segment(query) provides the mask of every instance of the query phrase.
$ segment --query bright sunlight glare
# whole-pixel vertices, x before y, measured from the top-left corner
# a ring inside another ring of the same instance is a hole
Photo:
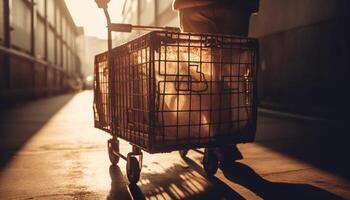
[[[106,20],[104,15],[103,10],[98,8],[94,0],[65,0],[68,8],[77,26],[83,26],[84,28],[85,35],[99,37],[97,38],[105,39],[107,38],[106,25]],[[110,13],[112,22],[120,23],[122,19],[122,12],[124,0],[111,0],[108,6],[109,12]]]

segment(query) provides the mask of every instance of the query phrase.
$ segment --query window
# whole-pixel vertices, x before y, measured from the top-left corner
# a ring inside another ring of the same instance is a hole
[[[4,36],[4,25],[3,12],[4,8],[3,6],[3,2],[4,1],[0,0],[0,44],[2,40],[3,42]]]
[[[66,26],[66,21],[64,17],[62,17],[62,22],[61,20],[62,26],[62,31],[61,36],[62,34],[62,39],[65,40],[66,38],[66,30],[67,26],[66,28],[67,24]]]
[[[57,65],[61,66],[62,62],[61,61],[61,54],[62,56],[61,52],[62,46],[61,40],[57,40]]]
[[[75,57],[73,52],[71,52],[70,66],[71,70],[70,69],[71,73],[74,73],[75,72],[74,67],[75,69]]]
[[[45,26],[42,20],[37,20],[37,21],[35,29],[35,53],[37,57],[43,59],[45,56]]]
[[[11,3],[11,25],[14,29],[15,30],[11,31],[12,44],[25,50],[30,51],[31,47],[30,39],[31,29],[31,15],[30,8],[23,2],[25,1],[16,0],[12,0]]]
[[[48,22],[52,25],[56,24],[55,23],[55,6],[54,2],[56,1],[52,0],[47,0],[47,8]]]
[[[70,32],[70,36],[69,40],[70,46],[73,52],[74,50],[75,52],[74,45],[74,34],[72,30]]]
[[[40,14],[40,15],[44,17],[45,13],[45,0],[36,0],[37,8],[37,9]],[[53,0],[48,0],[51,1]]]
[[[65,45],[63,45],[63,52],[62,56],[63,60],[62,67],[65,71],[67,68],[67,60],[66,62],[67,58],[67,49]]]
[[[53,30],[49,28],[48,31],[48,60],[50,63],[54,63],[55,61],[55,38]]]
[[[75,34],[72,30],[70,39],[71,43],[71,47],[73,51],[76,51],[76,45],[75,47],[76,41]]]
[[[66,61],[67,65],[66,63],[67,68],[66,68],[68,73],[70,73],[71,69],[71,65],[70,67],[71,61],[71,54],[69,50],[67,50],[67,60]]]
[[[61,27],[61,16],[62,18],[60,10],[57,8],[56,11],[56,29],[58,34],[61,35],[62,30]]]
[[[70,41],[70,29],[67,25],[66,34],[65,40],[66,42],[68,47],[70,47],[71,46]]]

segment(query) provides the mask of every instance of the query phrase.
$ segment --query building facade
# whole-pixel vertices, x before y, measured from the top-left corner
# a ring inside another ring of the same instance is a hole
[[[327,118],[333,121],[343,123],[347,118],[347,112],[344,108],[349,100],[347,93],[347,75],[350,71],[348,58],[350,54],[349,37],[350,32],[348,26],[350,20],[348,12],[350,1],[346,0],[260,0],[260,9],[259,14],[251,18],[250,36],[259,38],[260,44],[260,60],[259,81],[260,103],[265,107]]]
[[[347,8],[350,8],[350,0],[261,0],[259,14],[252,16],[250,23],[250,36],[258,38],[260,42],[260,62],[258,75],[259,100],[261,106],[284,111],[319,116],[336,121],[344,121],[347,117],[347,109],[343,109],[349,100],[347,93],[347,77],[350,68],[348,58],[350,54],[349,30],[348,26],[350,19]],[[171,8],[172,0],[126,0],[123,14],[124,18],[123,22],[132,24],[166,26],[178,26],[177,14]],[[130,39],[130,34],[123,34],[124,41]]]
[[[123,11],[123,19],[121,23],[126,23],[136,25],[162,26],[168,26],[177,27],[179,26],[178,21],[177,13],[172,10],[172,0],[125,0]],[[117,43],[125,42],[130,39],[136,37],[136,36],[145,33],[141,31],[135,31],[131,33],[119,33],[115,35],[115,40],[116,38]]]
[[[79,44],[83,35],[83,29],[76,26],[65,4],[64,0],[0,0],[0,96],[1,100],[14,100],[20,98],[29,98],[62,92],[66,91],[73,87],[81,76],[81,62],[79,56]]]

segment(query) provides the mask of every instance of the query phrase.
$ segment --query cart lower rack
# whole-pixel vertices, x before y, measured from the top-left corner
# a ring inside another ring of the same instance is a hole
[[[94,81],[94,109],[95,127],[110,133],[113,137],[108,143],[110,159],[115,165],[121,157],[127,160],[127,175],[131,183],[135,183],[139,180],[142,158],[142,150],[151,153],[167,152],[177,150],[182,150],[182,156],[187,149],[219,147],[223,145],[250,142],[254,140],[255,135],[257,111],[257,71],[258,43],[256,39],[224,35],[198,34],[161,31],[153,31],[107,52],[95,56]],[[133,151],[126,156],[120,155],[118,138],[124,139],[133,145]],[[217,170],[206,171],[209,175],[213,175]],[[205,156],[215,156],[207,152]],[[219,164],[215,161],[214,168]],[[209,169],[207,165],[203,168]]]

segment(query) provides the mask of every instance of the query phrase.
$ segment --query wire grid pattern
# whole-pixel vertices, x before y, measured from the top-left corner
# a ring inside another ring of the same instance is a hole
[[[151,118],[150,106],[151,100],[153,79],[151,73],[151,64],[150,56],[151,52],[150,35],[146,35],[130,42],[115,49],[112,53],[112,57],[113,65],[112,69],[113,77],[114,100],[113,115],[115,116],[114,123],[116,126],[116,133],[119,137],[143,147],[147,147],[149,144],[149,138]]]
[[[112,126],[111,108],[112,106],[110,100],[109,76],[108,61],[108,55],[109,54],[106,53],[95,56],[94,77],[94,82],[93,86],[94,92],[94,101],[93,106],[95,127],[111,133],[112,129],[111,124]]]
[[[254,139],[256,123],[256,65],[258,44],[255,39],[237,37],[233,36],[181,33],[162,32],[152,32],[114,49],[111,53],[111,63],[110,70],[112,81],[108,81],[111,86],[110,107],[112,118],[112,127],[111,133],[141,147],[150,152],[158,152],[209,145],[219,145],[225,143],[250,142]],[[101,59],[106,54],[102,54],[96,57],[96,67]],[[109,80],[105,77],[99,80]],[[97,112],[106,110],[96,110]],[[108,117],[108,109],[106,111]]]

